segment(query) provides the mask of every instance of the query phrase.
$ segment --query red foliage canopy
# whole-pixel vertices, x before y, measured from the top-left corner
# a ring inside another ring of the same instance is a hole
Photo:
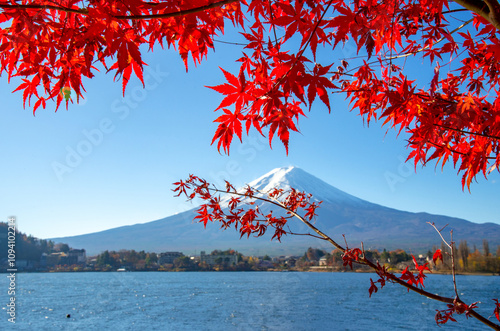
[[[82,77],[92,78],[98,62],[121,78],[124,90],[133,72],[142,82],[143,64],[140,51],[160,46],[174,47],[188,67],[189,54],[195,64],[202,61],[214,44],[214,37],[223,33],[227,20],[240,30],[245,43],[238,73],[223,72],[226,83],[210,87],[224,96],[217,109],[224,113],[217,118],[218,127],[212,142],[228,153],[234,135],[241,139],[244,125],[247,132],[252,126],[271,140],[277,135],[288,151],[290,131],[297,131],[297,122],[318,98],[330,111],[332,93],[347,96],[352,107],[369,122],[375,118],[400,132],[409,133],[409,158],[417,164],[435,160],[443,165],[450,159],[462,174],[462,185],[468,187],[478,173],[486,176],[500,164],[499,146],[500,132],[499,72],[500,40],[497,36],[500,13],[498,1],[458,0],[451,4],[444,0],[389,0],[385,1],[295,0],[250,1],[242,0],[167,0],[163,1],[119,0],[0,0],[0,73],[6,72],[9,78],[19,76],[23,82],[14,90],[22,91],[24,103],[34,100],[33,111],[46,106],[47,99],[55,100],[58,108],[62,100],[71,101],[70,88],[79,100],[83,95]],[[322,61],[318,49],[334,51],[345,46],[348,40],[353,41],[360,57]],[[434,77],[427,82],[409,76],[406,59],[417,56]]]

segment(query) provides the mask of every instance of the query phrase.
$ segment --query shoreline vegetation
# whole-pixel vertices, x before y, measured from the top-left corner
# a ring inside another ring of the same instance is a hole
[[[35,271],[24,271],[24,273],[59,273],[82,272],[302,272],[325,273],[375,273],[374,271],[368,270],[350,270],[349,268],[344,270],[337,270],[330,268],[319,269],[311,268],[302,270],[296,269],[280,269],[268,268],[270,269],[256,270],[199,270],[197,271],[180,269],[166,270],[90,270],[81,270],[77,271],[69,270],[57,270]],[[486,272],[456,272],[456,276],[500,276],[500,273]],[[452,275],[451,271],[425,271],[424,273],[428,275]],[[404,270],[391,270],[395,273],[399,273]]]
[[[111,269],[107,270],[99,270],[84,268],[83,269],[77,268],[66,268],[63,266],[60,268],[42,270],[25,270],[15,272],[17,273],[74,273],[107,272],[301,272],[324,273],[376,273],[371,270],[350,270],[350,268],[343,270],[337,270],[333,268],[319,268],[297,269],[279,269],[273,268],[253,270],[192,270],[182,269],[162,270],[158,269],[156,270],[152,269],[138,270],[115,270]],[[456,272],[456,276],[500,276],[500,272]],[[451,271],[425,271],[424,273],[428,275],[452,275]],[[399,273],[403,271],[398,269],[397,270],[391,269],[392,272]],[[1,273],[9,273],[3,268],[0,272]]]
[[[142,271],[266,271],[274,272],[285,271],[330,272],[373,272],[369,267],[353,264],[353,269],[345,265],[342,256],[342,252],[337,249],[330,251],[309,247],[302,256],[246,256],[232,249],[224,250],[215,250],[208,254],[202,251],[200,255],[192,256],[185,255],[181,252],[150,252],[130,250],[105,251],[95,256],[86,257],[85,249],[73,249],[66,244],[40,239],[22,233],[16,230],[15,237],[15,268],[17,272],[45,272]],[[494,252],[490,249],[488,241],[484,239],[482,247],[470,246],[463,239],[455,250],[456,275],[500,275],[500,244]],[[414,264],[412,255],[401,249],[390,251],[368,250],[363,252],[369,260],[386,266],[388,271],[400,272],[407,268],[412,269]],[[443,260],[433,264],[432,254],[438,247],[430,247],[426,254],[414,255],[419,265],[427,264],[433,274],[451,274],[451,256],[443,253]],[[0,251],[0,273],[13,268],[7,264],[11,260],[8,254],[9,248],[6,243]],[[7,232],[7,223],[0,222],[0,235]],[[0,236],[0,244],[4,243]]]
[[[181,252],[154,253],[133,250],[105,251],[95,256],[85,257],[85,249],[74,250],[64,245],[59,244],[54,246],[55,252],[49,254],[43,253],[39,262],[28,260],[18,260],[16,266],[18,272],[148,272],[152,271],[167,272],[208,272],[227,271],[288,272],[346,272],[373,273],[371,269],[363,265],[353,265],[353,269],[343,264],[342,253],[336,249],[330,252],[310,247],[302,256],[246,256],[234,250],[230,249],[224,251],[215,250],[208,254],[203,251],[200,255],[192,256],[185,255]],[[487,257],[478,251],[469,254],[467,258],[467,269],[464,268],[464,262],[459,258],[456,275],[486,275],[491,276],[500,275],[500,257],[490,253]],[[387,270],[396,273],[402,272],[407,268],[413,268],[413,258],[403,250],[385,251],[366,251],[365,254],[370,255],[371,260],[386,266]],[[451,262],[445,258],[443,262],[439,261],[434,265],[430,252],[424,255],[420,254],[416,259],[420,265],[427,263],[431,271],[425,273],[432,274],[451,274]],[[7,272],[7,268],[2,259],[1,272]]]

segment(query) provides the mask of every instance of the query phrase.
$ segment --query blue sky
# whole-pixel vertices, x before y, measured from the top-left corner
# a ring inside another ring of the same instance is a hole
[[[454,216],[477,222],[494,222],[500,224],[500,206],[498,202],[499,176],[496,171],[487,180],[481,178],[471,186],[471,193],[462,191],[460,177],[452,167],[436,168],[432,165],[413,171],[413,165],[403,163],[408,153],[404,135],[399,136],[374,122],[367,128],[360,117],[350,111],[343,95],[331,96],[332,114],[317,100],[311,110],[299,124],[301,132],[291,136],[289,156],[277,139],[270,150],[267,140],[254,132],[241,143],[235,141],[229,156],[219,154],[215,146],[209,145],[217,126],[213,121],[219,114],[213,112],[221,100],[221,95],[203,86],[221,84],[224,79],[218,65],[235,72],[236,65],[232,62],[241,54],[238,47],[218,43],[207,61],[186,73],[180,57],[172,50],[159,50],[143,55],[149,65],[145,72],[146,89],[136,80],[130,81],[124,99],[121,92],[121,82],[113,82],[113,75],[97,73],[95,78],[84,82],[87,92],[83,103],[70,105],[68,112],[62,106],[56,113],[52,104],[33,115],[29,108],[23,109],[21,93],[9,93],[17,87],[14,81],[10,86],[4,76],[0,81],[2,99],[0,128],[3,138],[0,142],[1,164],[0,219],[5,222],[9,216],[16,216],[19,230],[41,238],[65,236],[94,232],[119,226],[152,221],[194,207],[182,199],[173,197],[172,183],[193,173],[215,182],[227,179],[240,186],[277,167],[294,165],[357,197],[396,209]]]

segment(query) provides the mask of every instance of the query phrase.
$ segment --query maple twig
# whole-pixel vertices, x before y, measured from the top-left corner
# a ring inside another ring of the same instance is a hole
[[[458,12],[471,11],[465,8],[461,8],[463,9],[455,9],[441,12],[443,13],[441,14],[448,14]]]
[[[457,151],[443,144],[442,145],[429,141],[426,142],[436,147],[440,148],[444,148],[450,151],[450,152],[465,156],[469,155],[466,153]],[[496,157],[486,157],[486,159],[495,160],[498,158]]]
[[[310,233],[296,233],[291,230],[289,226],[288,229],[288,233],[292,235],[303,236],[310,236],[314,238],[316,238],[322,240],[327,240],[326,238],[314,235]]]
[[[263,96],[259,97],[262,98],[266,96],[278,86],[285,78],[288,75],[298,62],[309,45],[312,38],[319,25],[322,21],[326,13],[333,2],[333,0],[330,0],[327,5],[323,12],[321,17],[320,18],[316,23],[309,36],[305,44],[300,49],[299,47],[299,52],[298,52],[294,62],[287,71],[284,75],[282,75],[278,81],[274,83],[269,92],[266,92]]]
[[[327,235],[322,232],[309,222],[295,212],[291,210],[278,200],[271,197],[269,199],[253,196],[250,198],[252,198],[271,203],[280,207],[291,213],[292,215],[296,217],[309,227],[325,240],[329,241],[331,243],[337,248],[343,252],[347,250],[337,243]],[[431,293],[409,284],[402,280],[398,278],[392,273],[388,273],[387,276],[393,281],[413,291],[430,298],[439,301],[447,303],[452,303],[453,299],[441,296]],[[354,261],[355,263],[359,263],[367,265],[373,269],[378,271],[378,267],[369,260],[364,257],[361,261]],[[215,190],[220,193],[226,193],[233,194],[241,196],[246,196],[248,195],[236,192],[228,192],[220,190],[216,188]],[[345,235],[342,235],[347,247],[347,241]],[[263,193],[257,190],[256,191],[262,194]]]
[[[273,20],[275,19],[273,10],[271,4],[271,0],[268,0],[270,14],[271,20]],[[275,24],[273,23],[271,23],[273,29],[276,45],[278,44],[278,40],[276,30]]]
[[[277,202],[275,204],[279,205],[279,206],[292,214],[309,227],[320,236],[331,243],[331,244],[337,248],[342,251],[345,251],[345,248],[344,248],[327,235],[325,234],[301,216],[295,212],[286,207],[281,201],[275,199],[269,196],[271,203],[273,200]]]
[[[452,274],[454,289],[457,301],[458,300],[460,300],[459,297],[456,281],[456,273],[455,256],[455,252],[453,238],[453,230],[450,231],[450,243],[447,242],[442,235],[441,231],[445,228],[444,227],[440,230],[439,231],[433,222],[426,222],[429,224],[436,230],[444,243],[449,247],[451,254],[452,269]]]
[[[451,230],[450,233],[450,238],[451,252],[452,270],[452,274],[454,289],[457,301],[458,299],[459,301],[459,296],[456,281],[456,273],[455,254],[455,247],[453,239],[453,230]]]
[[[213,41],[215,42],[232,45],[239,46],[247,46],[247,44],[246,43],[242,43],[226,41],[221,40],[214,38]],[[282,37],[279,38],[275,37],[278,38],[270,41],[273,43],[277,43]],[[269,49],[266,47],[264,47],[264,49]]]
[[[408,56],[414,55],[427,49],[431,46],[429,45],[422,47],[416,51],[398,55],[383,58],[384,61],[390,61],[394,59],[403,58],[410,57]],[[469,19],[469,20],[461,24],[461,25],[449,32],[449,35],[453,34],[472,22],[473,20],[474,19]],[[352,71],[356,70],[362,67],[361,65],[360,65],[346,71],[345,74]],[[439,43],[445,39],[447,38],[443,37],[438,40],[431,45],[433,46]],[[375,60],[371,62],[366,63],[370,65],[375,64],[379,62],[379,60]],[[355,58],[364,58],[364,56],[359,56],[357,57],[352,57]],[[344,58],[345,61],[348,58]],[[392,48],[391,51],[392,53]]]
[[[484,137],[487,138],[491,138],[496,140],[500,140],[500,136],[490,135],[476,132],[472,132],[455,128],[437,124],[432,124],[435,126],[440,127],[444,129],[455,131],[461,133],[467,134]]]
[[[256,222],[260,222],[262,223],[267,221],[267,219],[259,219],[255,218],[257,219],[252,220]],[[289,216],[285,217],[282,218],[289,220],[293,218],[293,216]],[[242,220],[243,217],[239,217],[238,221],[239,220]],[[225,219],[228,219],[226,216]]]
[[[389,57],[384,58],[384,60],[390,60],[407,57],[418,53],[430,48],[431,46],[431,45],[427,45],[413,52],[408,53]],[[449,36],[450,35],[456,32],[472,22],[473,22],[474,19],[472,18],[462,24],[453,30],[449,32]],[[432,44],[432,45],[433,46],[439,43],[445,39],[446,39],[446,37],[442,37]]]
[[[440,230],[439,231],[435,225],[435,223],[431,222],[425,222],[428,224],[432,226],[437,232],[441,238],[441,239],[451,250],[451,247],[448,243],[444,238],[441,233],[441,232],[447,225],[445,226]]]

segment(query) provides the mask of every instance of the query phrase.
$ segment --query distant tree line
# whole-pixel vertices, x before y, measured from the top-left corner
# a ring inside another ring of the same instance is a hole
[[[485,239],[480,250],[476,245],[469,246],[466,240],[461,240],[458,245],[457,249],[455,251],[455,264],[456,270],[464,272],[479,273],[483,272],[488,273],[500,273],[500,244],[496,249],[495,253],[490,249],[489,242]],[[451,270],[452,264],[452,260],[450,254],[448,254],[443,256],[443,262],[438,264],[436,269],[446,271]]]
[[[336,249],[330,252],[315,248],[309,248],[305,253],[297,262],[297,267],[303,269],[312,266],[318,265],[318,261],[323,258],[324,262],[324,266],[334,267],[337,269],[343,269],[344,260],[342,258],[343,253],[340,250]],[[396,268],[401,263],[412,261],[412,256],[403,250],[400,249],[392,251],[388,251],[385,249],[381,252],[374,250],[368,250],[364,252],[370,260],[378,262],[381,264],[385,264],[391,267]],[[357,264],[356,269],[363,269],[363,266]]]
[[[30,235],[20,232],[16,228],[15,235],[15,244],[16,260],[23,260],[40,261],[41,255],[44,253],[49,254],[56,251],[61,246],[56,246],[53,241],[49,240],[39,239]],[[7,258],[8,254],[7,237],[8,239],[8,223],[0,222],[0,260]]]
[[[105,251],[95,257],[88,266],[87,270],[116,270],[123,267],[129,270],[201,271],[225,270],[230,271],[253,271],[273,269],[280,270],[284,269],[305,270],[313,266],[318,266],[321,258],[324,266],[340,270],[344,270],[342,252],[335,250],[328,252],[324,250],[310,247],[302,256],[296,259],[273,259],[269,256],[259,257],[244,256],[233,249],[212,251],[209,255],[238,255],[238,263],[230,266],[221,259],[214,265],[208,265],[188,256],[181,256],[175,259],[172,264],[164,265],[159,264],[159,257],[157,253],[131,250]],[[491,250],[488,240],[484,240],[480,248],[475,245],[470,246],[465,239],[456,244],[455,255],[455,267],[458,272],[473,273],[493,273],[500,274],[500,245],[494,250]],[[39,261],[43,253],[67,252],[71,249],[67,244],[61,243],[55,244],[52,240],[39,239],[33,236],[20,232],[16,229],[16,259],[23,260]],[[400,268],[412,263],[412,255],[402,250],[384,251],[372,250],[364,251],[369,259],[386,265],[390,268]],[[8,224],[0,221],[0,261],[7,258],[7,250]],[[444,254],[442,262],[438,261],[437,265],[432,264],[432,270],[439,272],[450,272],[452,265],[450,254]],[[432,253],[439,247],[433,247],[421,259],[432,261]],[[359,264],[356,269],[364,269]],[[441,250],[446,251],[443,243]]]
[[[149,269],[156,265],[158,258],[157,254],[153,252],[151,253],[147,253],[143,250],[138,252],[134,250],[130,250],[110,251],[107,250],[100,254],[96,257],[95,266],[98,269],[106,270],[109,269],[109,270],[121,268],[127,268],[131,270],[144,270]]]
[[[261,259],[253,257],[246,257],[234,250],[230,249],[226,250],[214,250],[209,255],[238,255],[238,264],[229,264],[222,259],[215,259],[216,263],[214,265],[210,265],[197,259],[183,255],[175,259],[173,263],[165,264],[160,264],[159,254],[155,253],[148,253],[144,251],[137,252],[133,250],[105,251],[95,257],[95,261],[88,266],[94,270],[107,271],[113,271],[122,268],[132,271],[227,271],[256,271],[265,269],[261,264]],[[264,258],[270,260],[268,256]]]
[[[455,267],[457,272],[484,273],[491,273],[500,274],[500,244],[496,249],[495,253],[491,252],[488,240],[483,240],[483,244],[481,250],[475,245],[469,247],[466,240],[461,240],[455,250]],[[343,269],[342,251],[334,250],[330,252],[315,248],[309,248],[297,262],[297,268],[302,269],[317,265],[320,259],[324,258],[324,265],[338,269]],[[370,260],[383,264],[391,268],[401,268],[413,262],[412,255],[400,249],[391,251],[384,250],[381,252],[374,250],[369,250],[364,252]],[[429,262],[433,271],[442,272],[450,272],[452,267],[452,259],[449,253],[443,254],[443,261],[437,261],[437,265],[432,263],[432,252],[436,251],[437,247],[435,247],[424,255],[419,255],[421,262]],[[442,252],[448,252],[443,244],[441,248]],[[357,269],[363,269],[363,266],[357,265]]]

